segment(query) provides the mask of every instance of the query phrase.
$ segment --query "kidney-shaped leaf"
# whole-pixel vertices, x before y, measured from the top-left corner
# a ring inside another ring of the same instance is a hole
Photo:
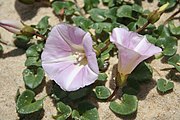
[[[25,69],[23,72],[23,79],[25,83],[29,88],[33,89],[40,85],[41,84],[45,74],[43,69],[42,68],[38,68],[37,71],[36,75],[29,69]]]
[[[180,73],[180,55],[178,54],[175,55],[168,59],[168,64],[173,65]]]
[[[129,115],[135,112],[136,112],[138,105],[138,100],[136,96],[132,95],[124,94],[122,98],[123,99],[121,103],[118,103],[114,101],[111,102],[109,107],[110,107],[111,110],[117,114],[122,115]]]
[[[83,101],[85,102],[80,103],[78,107],[78,110],[73,110],[72,114],[72,118],[76,120],[99,120],[99,116],[98,113],[97,108],[96,108],[91,104],[89,102]]]
[[[111,94],[110,90],[106,87],[104,86],[96,86],[95,89],[95,91],[94,91],[96,95],[97,98],[102,99],[107,99]]]
[[[57,105],[57,109],[59,113],[57,116],[58,116],[57,119],[58,120],[65,120],[71,115],[72,111],[71,107],[67,105],[62,102],[58,102]]]
[[[174,83],[161,78],[162,79],[158,79],[157,85],[157,89],[161,92],[164,93],[168,91],[173,89],[174,87]]]
[[[151,80],[152,78],[152,71],[150,67],[147,63],[143,62],[139,64],[135,69],[136,70],[132,70],[134,71],[129,75],[128,79],[131,79],[137,81],[143,82],[144,81]]]
[[[117,11],[117,16],[119,17],[123,17],[132,18],[132,7],[128,5],[124,5],[120,7]]]
[[[92,19],[93,20],[97,22],[101,22],[107,19],[107,17],[105,15],[106,10],[104,9],[102,9],[94,8],[90,10],[89,13]]]
[[[40,110],[41,108],[42,110],[43,104],[43,99],[35,101],[36,102],[32,102],[34,101],[35,94],[34,92],[30,90],[27,90],[25,91],[18,97],[16,105],[18,113],[23,114],[29,114]]]

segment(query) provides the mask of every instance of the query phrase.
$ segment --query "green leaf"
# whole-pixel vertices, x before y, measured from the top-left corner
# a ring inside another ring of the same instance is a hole
[[[158,79],[157,84],[157,88],[160,92],[164,93],[168,91],[173,89],[174,87],[174,83],[161,78],[162,79]]]
[[[117,16],[116,18],[117,10],[119,8],[115,7],[112,7],[114,8],[111,8],[107,10],[106,9],[105,15],[106,17],[111,19],[113,21],[111,22],[116,22]]]
[[[178,54],[177,54],[173,56],[168,59],[168,64],[173,65],[180,73],[180,55]]]
[[[99,0],[84,0],[84,7],[86,11],[87,11],[95,7],[97,7],[98,3],[99,5]]]
[[[3,52],[3,48],[1,44],[0,47],[0,52]]]
[[[139,64],[128,77],[128,79],[130,79],[142,82],[145,81],[153,79],[152,78],[152,70],[148,64],[144,62],[143,62]]]
[[[93,23],[91,20],[86,18],[82,16],[76,16],[78,17],[74,17],[73,20],[73,21],[75,24],[83,29],[88,31],[89,28]]]
[[[157,40],[156,45],[162,48],[163,50],[163,52],[162,53],[167,56],[171,56],[175,54],[177,50],[177,39],[174,37],[161,37]]]
[[[133,79],[128,79],[127,81],[127,85],[122,88],[123,93],[130,94],[130,95],[134,95],[138,94],[139,90],[140,92],[140,87],[139,82]]]
[[[112,23],[102,22],[104,23],[94,23],[92,26],[93,29],[95,29],[96,33],[100,34],[102,31],[109,32],[113,29],[113,27]]]
[[[157,37],[166,37],[170,36],[170,32],[168,28],[169,27],[163,26],[165,25],[160,25],[156,31],[155,29],[155,35],[156,33]]]
[[[42,110],[43,104],[43,99],[35,101],[36,102],[33,102],[35,95],[35,93],[34,92],[30,90],[27,90],[25,91],[18,97],[16,105],[18,113],[23,114],[29,114],[40,110],[41,108]]]
[[[72,118],[76,120],[99,120],[99,117],[97,109],[91,104],[89,102],[83,101],[85,102],[81,102],[78,106],[78,110],[73,110],[72,114]]]
[[[58,15],[60,14],[60,10],[63,9],[65,9],[65,13],[66,15],[70,15],[74,13],[75,9],[74,11],[75,7],[74,9],[74,3],[71,1],[63,1],[65,2],[60,1],[56,1],[52,3],[52,7],[55,13]]]
[[[39,54],[37,50],[36,49],[36,45],[33,45],[29,47],[26,51],[26,56],[29,57],[35,57],[39,56]]]
[[[58,101],[66,97],[68,93],[68,92],[65,91],[60,88],[60,85],[59,87],[56,83],[53,87],[52,92],[51,98],[52,97],[57,101]]]
[[[37,71],[37,73],[35,74],[29,69],[25,69],[23,72],[23,79],[26,85],[27,86],[32,89],[36,88],[37,87],[41,84],[45,74],[43,69],[42,68],[38,68]]]
[[[40,61],[39,57],[28,57],[25,62],[25,66],[29,67],[30,66],[35,66],[40,67],[41,65],[41,59]]]
[[[49,17],[50,16],[46,16],[42,18],[36,26],[37,29],[39,29],[40,34],[44,35],[48,30],[49,26],[50,26],[48,21]]]
[[[30,41],[31,37],[28,37],[24,35],[16,35],[15,38],[17,40],[20,42],[24,43],[28,43]]]
[[[128,5],[122,5],[124,6],[120,6],[120,8],[118,8],[117,13],[118,18],[119,17],[123,17],[132,18],[132,7]]]
[[[176,27],[172,21],[170,21],[168,25],[170,32],[174,35],[180,35],[180,26]]]
[[[55,120],[66,120],[69,116],[70,118],[70,116],[72,112],[72,111],[71,107],[67,105],[62,102],[58,102],[57,104],[57,108],[58,112],[57,119]]]
[[[101,22],[106,20],[107,18],[105,15],[106,10],[104,9],[94,8],[92,9],[88,12],[90,15],[92,19],[93,20],[97,22]]]
[[[146,37],[149,42],[153,44],[155,44],[157,41],[157,39],[151,35],[148,35],[147,33]]]
[[[136,23],[139,27],[143,26],[148,20],[140,16]]]
[[[132,95],[125,94],[122,96],[122,100],[123,99],[121,103],[118,103],[114,101],[111,102],[109,107],[110,107],[111,110],[117,114],[122,115],[129,115],[135,112],[136,112],[138,105],[138,100],[136,96]]]
[[[126,26],[128,27],[130,31],[136,31],[137,27],[137,23],[133,22],[130,23]]]
[[[110,90],[106,87],[104,86],[96,86],[95,89],[94,93],[95,91],[96,97],[99,99],[103,99],[101,100],[106,99],[111,95],[111,94]]]
[[[140,5],[136,4],[133,4],[132,6],[132,10],[139,13],[143,13],[143,9]]]
[[[169,3],[169,4],[167,8],[165,9],[169,9],[175,7],[177,0],[159,0],[159,3],[161,6],[167,3],[168,1]]]
[[[106,73],[99,73],[98,76],[98,80],[103,81],[107,81],[108,76],[107,75]]]
[[[79,99],[85,96],[89,93],[91,88],[89,87],[86,87],[82,88],[76,91],[73,91],[68,94],[68,99],[69,97],[72,101],[73,100]]]

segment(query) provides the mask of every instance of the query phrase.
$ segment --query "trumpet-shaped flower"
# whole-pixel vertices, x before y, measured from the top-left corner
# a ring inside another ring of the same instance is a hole
[[[0,27],[2,27],[10,32],[17,34],[21,33],[22,27],[23,29],[23,24],[17,21],[9,20],[0,20]]]
[[[128,29],[122,28],[115,28],[112,33],[110,37],[110,41],[114,43],[118,49],[118,60],[119,58],[118,65],[118,72],[120,73],[121,79],[125,79],[123,78],[128,76],[127,75],[131,73],[139,63],[148,58],[152,56],[157,53],[161,52],[162,51],[161,48],[157,47],[154,45],[148,42],[147,38],[144,36],[140,35],[137,33],[126,30]]]
[[[95,52],[93,50],[92,44],[92,39],[89,33],[88,33],[77,27],[72,26],[65,24],[59,24],[53,28],[48,37],[46,42],[45,47],[41,56],[42,60],[42,65],[45,71],[51,79],[55,81],[63,90],[68,91],[74,91],[91,84],[94,83],[98,76],[99,70],[98,66]]]

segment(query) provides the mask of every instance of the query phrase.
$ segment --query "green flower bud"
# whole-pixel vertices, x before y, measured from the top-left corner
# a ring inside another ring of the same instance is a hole
[[[29,37],[34,35],[35,31],[32,27],[26,25],[22,28],[21,32],[23,35],[28,36],[29,36]]]
[[[153,24],[159,20],[162,14],[168,6],[169,5],[168,1],[166,4],[162,5],[159,9],[154,11],[149,14],[147,18],[149,22]]]

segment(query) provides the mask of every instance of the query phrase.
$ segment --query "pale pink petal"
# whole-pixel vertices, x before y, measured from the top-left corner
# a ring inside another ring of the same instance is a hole
[[[99,71],[98,68],[96,56],[95,52],[93,50],[92,44],[92,40],[90,34],[85,32],[79,28],[75,27],[65,24],[59,24],[53,28],[49,35],[43,52],[41,58],[42,56],[42,65],[45,71],[51,79],[53,79],[63,90],[68,91],[73,91],[91,84],[97,79]],[[83,58],[81,63],[78,63],[77,59],[76,58],[76,53],[83,54],[81,55],[85,54],[85,58],[87,58],[87,63],[82,61],[84,60]]]
[[[23,28],[23,27],[22,23],[18,22],[19,21],[7,20],[0,20],[0,27],[2,27],[10,32],[17,34],[19,34],[21,29]]]
[[[157,47],[154,45],[148,42],[147,38],[144,36],[138,34],[134,32],[128,31],[127,29],[121,28],[115,28],[112,33],[111,38],[110,36],[110,41],[114,43],[118,49],[118,56],[119,60],[118,65],[118,69],[119,73],[123,74],[124,75],[130,74],[135,68],[139,63],[155,54],[160,52],[162,51],[161,48]]]

